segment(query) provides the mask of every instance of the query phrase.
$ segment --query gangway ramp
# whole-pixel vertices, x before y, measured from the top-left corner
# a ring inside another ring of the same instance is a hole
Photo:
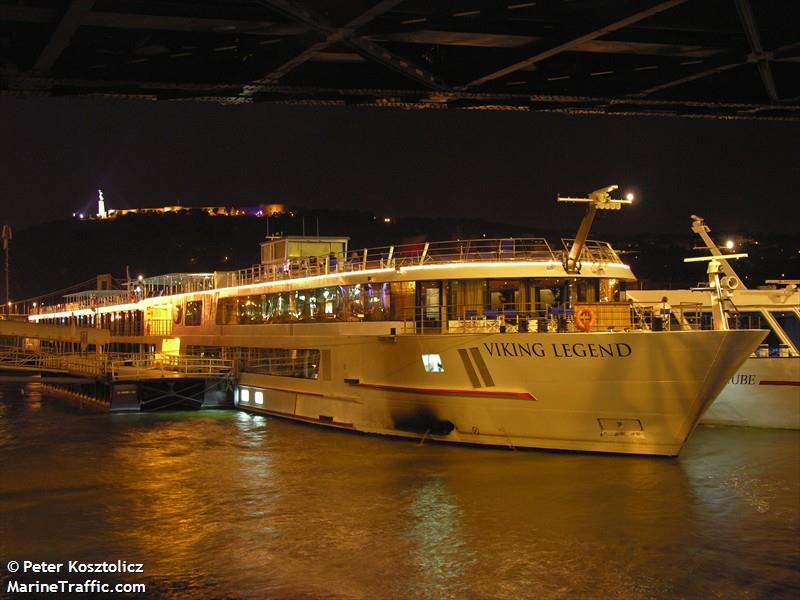
[[[0,370],[10,373],[2,380],[7,381],[66,385],[64,391],[82,398],[94,398],[106,403],[111,410],[151,410],[179,406],[195,408],[229,405],[233,388],[234,365],[232,360],[175,355],[150,355],[90,352],[80,353],[58,352],[47,350],[29,350],[16,346],[0,346]]]

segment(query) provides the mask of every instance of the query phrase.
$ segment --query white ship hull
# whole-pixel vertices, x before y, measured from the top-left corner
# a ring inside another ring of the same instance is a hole
[[[701,419],[701,423],[720,425],[726,425],[790,429],[800,429],[800,360],[796,357],[754,357],[746,360]]]
[[[714,403],[703,416],[700,423],[720,425],[791,429],[800,429],[800,357],[788,329],[796,332],[800,321],[800,291],[789,289],[739,290],[733,295],[737,314],[744,318],[751,316],[760,317],[764,326],[771,328],[773,345],[771,351],[765,346],[759,350],[779,355],[749,357],[735,373]],[[691,327],[689,320],[695,314],[697,302],[706,302],[701,311],[709,311],[708,296],[687,290],[628,290],[628,297],[639,303],[657,304],[663,296],[668,296],[672,307],[672,312],[679,322],[673,326]],[[782,316],[788,328],[784,330],[776,316]],[[776,346],[776,342],[786,342],[782,349]]]
[[[270,238],[262,244],[262,262],[249,269],[211,274],[171,274],[144,279],[129,295],[95,291],[78,293],[29,317],[45,324],[81,324],[107,330],[112,341],[98,351],[126,353],[125,343],[138,348],[148,362],[180,365],[197,358],[226,361],[236,378],[235,401],[242,409],[361,432],[468,444],[677,456],[705,410],[767,333],[758,327],[731,331],[649,331],[621,295],[621,284],[636,280],[609,245],[582,239],[583,251],[554,252],[543,238],[462,240],[368,249],[350,254],[343,238]]]
[[[677,456],[701,416],[731,376],[762,339],[764,331],[709,332],[529,334],[313,337],[313,346],[323,351],[320,377],[316,380],[241,373],[238,396],[240,408],[324,425],[371,433],[483,445]],[[444,372],[425,372],[421,358],[422,354],[439,354]],[[300,335],[270,340],[270,344],[304,347]]]

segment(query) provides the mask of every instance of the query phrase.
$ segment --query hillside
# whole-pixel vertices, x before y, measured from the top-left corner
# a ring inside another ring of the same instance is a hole
[[[107,272],[122,280],[128,270],[133,277],[142,274],[148,276],[174,272],[206,272],[243,268],[259,262],[259,244],[267,234],[314,235],[350,235],[350,248],[373,247],[417,241],[501,237],[547,237],[554,248],[562,237],[572,237],[575,231],[533,231],[518,225],[459,219],[398,219],[387,223],[369,212],[296,209],[292,214],[267,218],[214,216],[192,212],[159,215],[147,214],[130,215],[110,220],[63,220],[35,226],[17,233],[11,247],[11,299],[19,300],[47,294]],[[610,241],[633,268],[643,287],[686,287],[704,279],[704,269],[699,266],[682,264],[682,257],[699,254],[693,248],[699,241],[687,230],[685,235],[653,235],[642,233],[623,236],[603,234],[603,220],[599,219],[591,237]],[[742,235],[737,251],[749,252],[752,258],[737,262],[735,268],[751,287],[767,279],[800,277],[800,236],[768,236],[753,240]]]

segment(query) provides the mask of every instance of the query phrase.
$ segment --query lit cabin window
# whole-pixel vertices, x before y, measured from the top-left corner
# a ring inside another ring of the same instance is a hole
[[[184,325],[189,326],[197,326],[201,325],[202,319],[202,300],[198,301],[192,301],[186,302],[186,305],[184,319]]]
[[[261,391],[255,391],[254,394],[254,401],[256,404],[263,405],[264,400],[263,397],[263,392]]]
[[[439,354],[423,354],[421,356],[424,367],[426,372],[433,373],[437,373],[444,372],[444,368],[442,364],[441,358]]]
[[[250,389],[242,388],[240,392],[240,402],[243,403],[248,403],[249,401],[249,390]]]

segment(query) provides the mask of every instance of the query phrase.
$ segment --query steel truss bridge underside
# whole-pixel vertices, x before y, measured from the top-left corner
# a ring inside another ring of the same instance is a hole
[[[654,115],[733,119],[800,120],[800,8],[795,0],[504,0],[450,0],[433,2],[421,0],[156,0],[0,0],[0,93],[6,95],[63,96],[107,96],[156,100],[201,100],[228,103],[274,102],[296,104],[362,105],[416,109],[459,109],[541,111],[575,114]]]

